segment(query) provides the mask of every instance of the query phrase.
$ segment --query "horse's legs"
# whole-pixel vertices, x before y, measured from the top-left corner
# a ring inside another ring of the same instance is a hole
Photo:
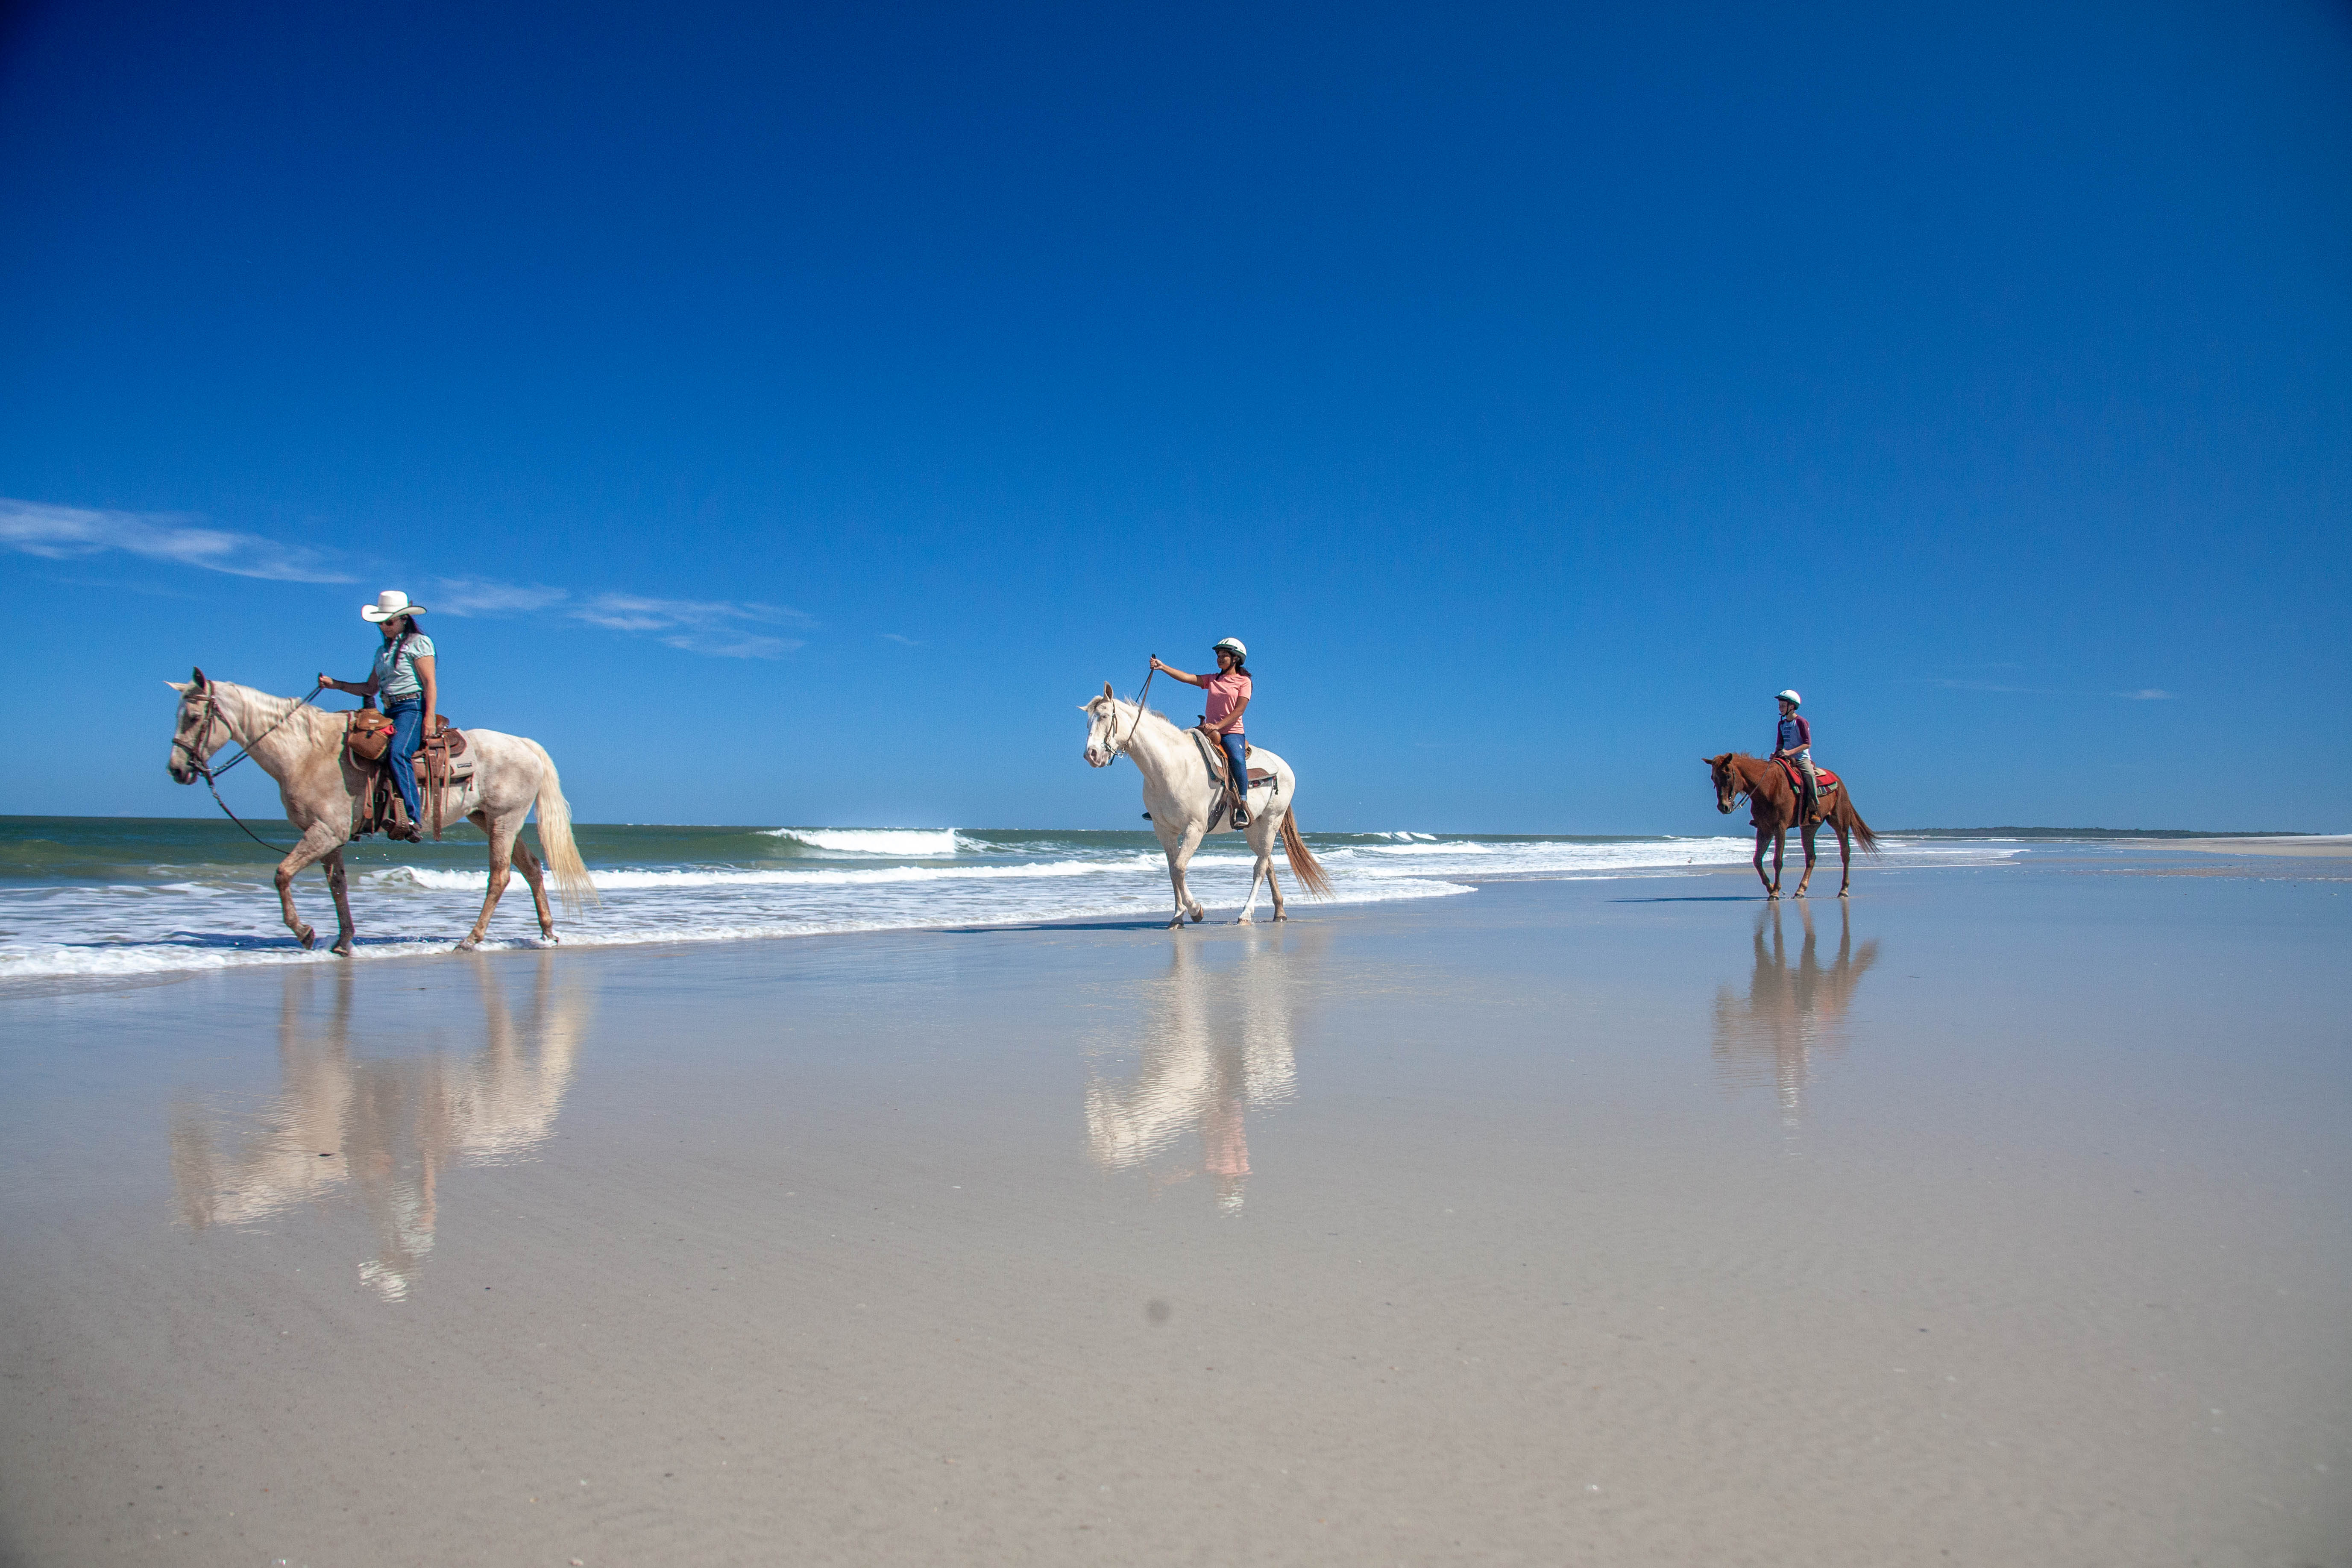
[[[1175,901],[1175,913],[1169,924],[1169,929],[1180,929],[1188,916],[1196,922],[1203,917],[1205,910],[1190,894],[1187,879],[1187,868],[1206,831],[1205,825],[1196,823],[1187,828],[1176,847],[1167,851]]]
[[[551,910],[546,889],[542,868],[517,831],[510,858],[515,867],[520,870],[531,892],[543,939],[551,942],[556,940]]]
[[[1769,899],[1777,899],[1779,895],[1779,879],[1780,859],[1778,848],[1776,845],[1774,874],[1767,878],[1762,866],[1763,858],[1768,840],[1771,838],[1772,830],[1760,826],[1757,832],[1757,841],[1752,864],[1767,891]]]
[[[341,847],[339,846],[323,858],[339,923],[339,935],[331,951],[340,956],[349,957],[353,948],[354,928],[348,900],[347,871]]]
[[[1843,899],[1849,897],[1851,845],[1849,826],[1842,821],[1834,825],[1840,845],[1842,877],[1838,897]]]
[[[1272,918],[1275,921],[1286,921],[1287,917],[1285,899],[1279,886],[1277,876],[1269,851],[1265,874],[1267,887],[1272,899],[1274,910]]]
[[[1802,845],[1805,859],[1805,868],[1794,896],[1801,899],[1806,897],[1808,885],[1815,866],[1818,823],[1808,820],[1802,827]]]
[[[323,823],[309,829],[280,863],[273,879],[280,899],[284,922],[306,951],[315,944],[315,931],[299,917],[291,891],[292,882],[299,871],[334,853],[346,839]]]
[[[456,951],[472,951],[487,933],[493,914],[511,875],[513,850],[517,846],[520,823],[519,815],[515,819],[493,821],[489,828],[488,878],[485,901],[480,915],[468,935],[458,943]]]
[[[1270,889],[1272,886],[1272,857],[1274,838],[1269,817],[1255,816],[1245,837],[1255,856],[1248,897],[1236,923],[1250,923],[1256,900],[1260,880],[1264,879]],[[1279,919],[1279,895],[1276,894],[1276,909]]]

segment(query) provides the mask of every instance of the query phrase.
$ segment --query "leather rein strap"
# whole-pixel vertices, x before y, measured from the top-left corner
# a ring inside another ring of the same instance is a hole
[[[1105,765],[1115,763],[1132,741],[1146,710],[1145,703],[1151,682],[1158,671],[1154,668],[1148,671],[1146,680],[1137,700],[1138,713],[1125,739],[1115,745]],[[1114,710],[1112,729],[1116,731],[1116,718]]]
[[[325,687],[321,682],[287,710],[276,721],[249,742],[240,742],[237,755],[215,770],[184,739],[175,734],[173,746],[187,753],[192,767],[205,779],[209,791],[226,816],[258,845],[281,854],[289,852],[289,847],[278,846],[263,838],[237,817],[220,795],[215,782],[218,775],[231,770],[251,755],[251,749],[293,717],[294,712],[311,702]],[[207,733],[215,719],[226,725],[226,720],[208,682],[203,711],[204,719],[199,730],[199,740]],[[229,739],[236,740],[232,730]]]

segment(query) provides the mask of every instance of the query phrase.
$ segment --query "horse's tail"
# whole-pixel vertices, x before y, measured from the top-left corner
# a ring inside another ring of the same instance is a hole
[[[1311,895],[1319,898],[1332,897],[1331,884],[1327,875],[1312,855],[1297,827],[1295,812],[1286,812],[1281,829],[1281,837],[1289,865],[1304,889]]]
[[[1853,806],[1849,793],[1843,802],[1846,816],[1857,847],[1866,853],[1878,853],[1877,840],[1874,832]]]
[[[574,842],[568,803],[562,791],[558,771],[547,751],[535,741],[525,741],[541,763],[543,770],[536,801],[540,841],[546,865],[552,874],[567,915],[577,913],[581,908],[600,903],[600,898]]]

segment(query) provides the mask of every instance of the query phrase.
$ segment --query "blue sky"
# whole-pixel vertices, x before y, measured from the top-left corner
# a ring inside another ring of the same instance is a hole
[[[2347,526],[2352,513],[2352,11],[2321,3],[2183,5],[1181,7],[187,5],[82,0],[12,10],[0,37],[0,653],[16,729],[56,743],[0,775],[0,811],[191,814],[211,804],[164,777],[172,678],[192,666],[283,692],[364,669],[374,638],[355,607],[387,585],[433,605],[450,712],[547,742],[584,820],[1132,826],[1137,781],[1085,768],[1076,701],[1238,634],[1260,680],[1252,731],[1294,762],[1308,828],[1718,832],[1698,755],[1769,742],[1773,689],[1791,683],[1874,824],[2352,828]]]

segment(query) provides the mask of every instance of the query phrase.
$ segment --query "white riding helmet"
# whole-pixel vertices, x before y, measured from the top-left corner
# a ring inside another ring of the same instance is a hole
[[[1246,659],[1247,651],[1244,644],[1238,638],[1229,637],[1220,640],[1213,646],[1213,651],[1225,650],[1230,649],[1238,658]]]
[[[1799,692],[1792,689],[1781,690],[1776,694],[1776,700],[1783,700],[1801,707],[1802,700]]]

